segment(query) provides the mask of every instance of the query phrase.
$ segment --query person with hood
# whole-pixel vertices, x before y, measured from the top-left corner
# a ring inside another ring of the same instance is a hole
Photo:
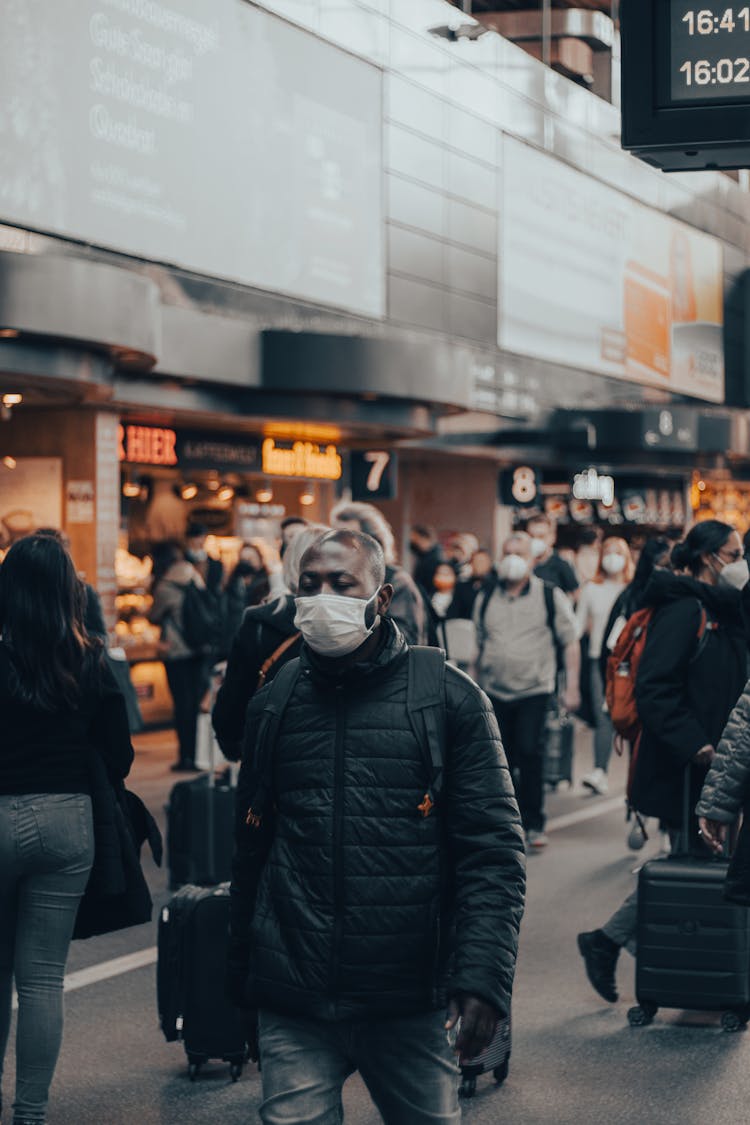
[[[187,559],[185,549],[176,541],[169,541],[154,547],[152,578],[152,605],[149,615],[150,622],[162,626],[161,649],[169,690],[173,700],[175,730],[178,741],[178,759],[171,768],[175,771],[194,771],[198,717],[202,699],[208,689],[210,678],[209,662],[204,652],[197,652],[192,649],[185,637],[183,609],[186,592],[191,583],[201,589],[205,589],[205,582],[194,564]]]
[[[395,539],[391,526],[380,511],[373,505],[366,502],[341,501],[331,512],[331,526],[335,529],[360,531],[373,537],[382,548],[386,563],[386,581],[394,588],[389,613],[398,626],[406,641],[411,644],[437,643],[435,628],[437,619],[432,613],[430,603],[424,598],[411,576],[397,561]]]
[[[227,579],[224,592],[225,602],[225,638],[222,648],[222,654],[226,655],[233,640],[241,625],[246,609],[259,605],[268,599],[271,592],[269,572],[265,562],[265,545],[260,541],[245,541],[240,548],[238,561]]]
[[[472,1059],[492,1041],[498,1019],[508,1016],[526,879],[520,818],[497,724],[489,700],[469,678],[443,661],[439,653],[409,648],[388,613],[391,592],[379,543],[361,532],[335,531],[319,539],[302,557],[296,620],[305,640],[300,659],[283,669],[284,705],[271,747],[258,740],[266,704],[273,699],[275,682],[250,703],[237,797],[237,836],[230,897],[229,987],[240,1007],[257,1010],[263,1095],[259,1118],[265,1123],[342,1121],[342,1083],[358,1069],[384,1121],[392,1125],[460,1125],[455,1057]],[[409,706],[409,683],[440,684],[433,706],[445,712],[444,770],[435,767],[435,744],[416,735]],[[458,1037],[452,1049],[446,1033],[455,1028]]]
[[[246,610],[230,651],[223,680],[217,694],[212,714],[213,727],[222,753],[230,761],[240,760],[247,707],[259,685],[262,669],[264,683],[270,681],[282,665],[298,655],[301,647],[301,638],[294,621],[296,612],[295,599],[298,584],[300,562],[304,552],[329,530],[326,526],[307,523],[290,542],[284,554],[282,566],[287,592],[277,598]]]
[[[674,844],[683,828],[684,770],[690,769],[690,808],[695,807],[718,742],[746,682],[748,647],[741,616],[741,588],[747,584],[748,569],[739,535],[729,524],[710,519],[693,527],[686,539],[672,550],[672,564],[679,573],[654,571],[643,602],[654,609],[636,680],[636,700],[642,727],[631,792],[632,807],[644,815],[660,818],[668,827]],[[609,1003],[618,1000],[615,975],[620,948],[634,949],[637,920],[637,892],[633,892],[602,928],[578,934],[578,944],[591,985]]]

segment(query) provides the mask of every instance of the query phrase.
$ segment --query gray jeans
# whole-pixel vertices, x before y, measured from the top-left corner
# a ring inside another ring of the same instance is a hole
[[[19,1001],[16,1040],[16,1083],[15,1114],[32,1122],[43,1122],[61,1042],[63,1023],[63,976],[78,906],[86,886],[93,861],[94,847],[91,798],[82,794],[36,794],[20,796],[0,796],[0,1078],[8,1040],[14,977]]]
[[[596,724],[593,735],[593,746],[594,766],[607,772],[613,747],[614,729],[608,714],[603,710],[605,698],[600,664],[598,658],[589,660],[592,703],[592,708]]]
[[[260,1114],[263,1125],[339,1125],[343,1120],[341,1094],[344,1081],[358,1069],[386,1125],[459,1125],[461,1116],[457,1098],[458,1074],[457,1065],[444,1029],[445,1013],[441,1011],[392,1019],[333,1023],[261,1012],[259,1028],[263,1098]]]

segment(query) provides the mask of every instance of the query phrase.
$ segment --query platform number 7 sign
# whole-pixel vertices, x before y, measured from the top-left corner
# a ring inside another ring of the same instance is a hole
[[[389,500],[397,496],[397,455],[391,451],[381,450],[350,451],[350,464],[352,499],[362,501]]]

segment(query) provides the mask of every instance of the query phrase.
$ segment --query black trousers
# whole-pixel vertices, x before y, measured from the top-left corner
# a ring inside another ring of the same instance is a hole
[[[513,777],[524,829],[528,831],[543,831],[545,825],[544,802],[543,767],[545,747],[545,725],[551,699],[551,694],[541,694],[516,701],[505,702],[496,699],[492,700],[500,728],[503,744]]]
[[[182,659],[165,661],[167,680],[174,706],[174,724],[179,746],[179,758],[181,762],[190,763],[195,762],[197,727],[197,721],[201,702],[209,685],[210,675],[209,660],[200,654]]]

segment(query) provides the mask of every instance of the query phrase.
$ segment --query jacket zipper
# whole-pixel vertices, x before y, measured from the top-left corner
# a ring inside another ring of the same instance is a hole
[[[343,685],[336,687],[336,724],[334,770],[334,796],[333,809],[334,821],[333,844],[334,896],[334,918],[329,979],[329,992],[332,997],[336,996],[338,989],[338,978],[343,925],[344,880],[342,847],[344,818],[343,813],[344,787],[344,726]]]

